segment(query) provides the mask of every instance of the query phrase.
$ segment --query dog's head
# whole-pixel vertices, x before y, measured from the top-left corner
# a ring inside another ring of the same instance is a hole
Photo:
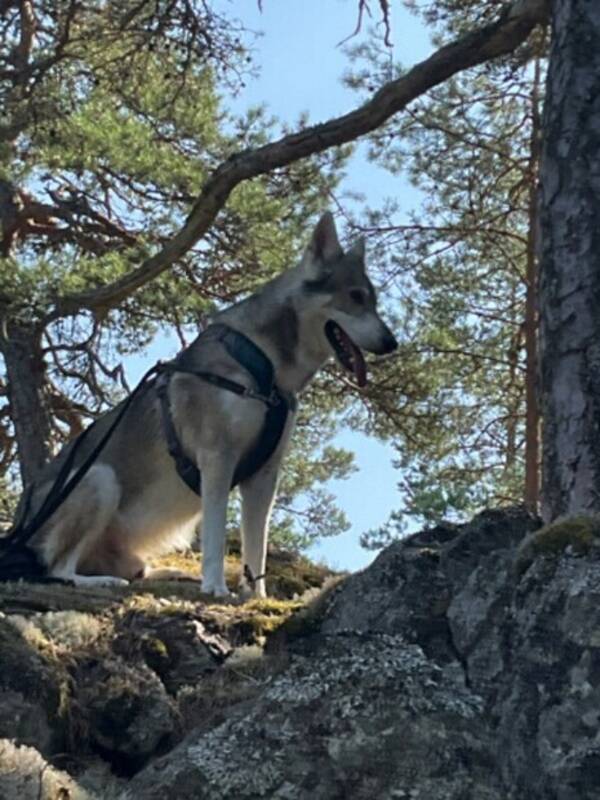
[[[398,344],[393,334],[378,314],[375,290],[366,273],[364,239],[360,239],[345,253],[340,246],[333,217],[328,211],[322,216],[315,229],[311,241],[304,254],[301,266],[303,273],[303,289],[311,298],[310,306],[313,313],[313,323],[320,331],[314,330],[325,338],[341,365],[353,373],[359,386],[366,385],[366,367],[362,349],[378,355],[390,353],[397,348]]]

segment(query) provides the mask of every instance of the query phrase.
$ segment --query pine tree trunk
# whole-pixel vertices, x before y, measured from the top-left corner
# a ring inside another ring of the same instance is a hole
[[[600,3],[571,0],[556,0],[553,4],[553,31],[544,120],[544,141],[541,166],[540,345],[543,417],[544,421],[542,507],[543,516],[548,520],[565,513],[600,512]]]
[[[50,419],[44,392],[44,378],[45,372],[39,334],[34,329],[9,324],[6,337],[0,339],[0,348],[3,354],[8,381],[8,395],[17,444],[21,476],[24,487],[30,484],[49,457]]]
[[[538,513],[539,508],[540,458],[540,423],[538,387],[538,276],[537,251],[538,209],[538,189],[541,123],[539,111],[541,71],[540,58],[535,61],[531,101],[531,128],[530,151],[528,170],[529,190],[529,223],[527,243],[525,322],[524,328],[526,361],[525,386],[526,400],[525,459],[525,476],[524,501],[527,508],[533,513]]]

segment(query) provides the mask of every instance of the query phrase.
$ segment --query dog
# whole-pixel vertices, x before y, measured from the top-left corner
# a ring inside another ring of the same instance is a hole
[[[393,333],[378,315],[375,290],[366,273],[364,239],[357,240],[345,253],[340,245],[333,217],[328,211],[321,217],[299,264],[270,281],[258,292],[215,315],[210,326],[183,352],[187,371],[174,370],[165,390],[172,435],[201,474],[201,498],[179,476],[165,430],[165,413],[155,381],[136,394],[83,479],[35,533],[28,544],[45,567],[48,576],[84,585],[122,584],[141,577],[183,577],[178,571],[152,570],[145,565],[147,557],[190,542],[200,521],[203,553],[202,592],[221,597],[229,594],[224,575],[226,513],[230,488],[239,463],[255,447],[265,424],[268,399],[259,395],[252,374],[209,332],[225,328],[257,350],[264,363],[271,364],[274,385],[289,407],[282,432],[264,464],[240,481],[242,508],[242,592],[265,597],[265,571],[269,520],[276,493],[278,473],[294,426],[295,398],[333,354],[361,387],[366,383],[366,367],[362,349],[374,354],[390,354],[398,345]],[[68,444],[43,470],[33,489],[27,514],[33,515],[47,497],[73,443]],[[95,422],[72,465],[75,471],[114,422],[119,406]],[[215,383],[197,376],[219,376]]]

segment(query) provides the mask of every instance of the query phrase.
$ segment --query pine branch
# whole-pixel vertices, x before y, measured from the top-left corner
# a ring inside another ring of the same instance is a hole
[[[113,307],[168,269],[192,247],[207,232],[231,193],[240,183],[320,152],[352,141],[376,129],[422,94],[461,71],[510,52],[528,37],[533,28],[548,19],[549,0],[517,0],[505,8],[497,20],[474,31],[443,47],[401,77],[384,85],[369,101],[347,114],[284,137],[261,147],[246,150],[232,156],[218,167],[207,181],[182,229],[157,253],[119,279],[105,286],[59,298],[48,319],[75,314],[82,309],[99,310]]]

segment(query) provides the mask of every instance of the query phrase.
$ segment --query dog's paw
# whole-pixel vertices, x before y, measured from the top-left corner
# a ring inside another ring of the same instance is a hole
[[[138,579],[143,580],[173,580],[199,582],[201,577],[175,568],[146,568],[143,573]]]
[[[76,586],[117,586],[122,587],[130,585],[128,580],[119,577],[106,575],[91,576],[74,575],[69,578],[71,579]]]
[[[237,593],[239,598],[245,601],[253,599],[263,599],[267,597],[266,591],[263,583],[262,584],[252,587],[246,582],[240,582],[237,588]]]
[[[218,598],[231,598],[235,596],[224,583],[220,584],[214,584],[208,581],[202,580],[202,592],[205,594],[212,595]]]

